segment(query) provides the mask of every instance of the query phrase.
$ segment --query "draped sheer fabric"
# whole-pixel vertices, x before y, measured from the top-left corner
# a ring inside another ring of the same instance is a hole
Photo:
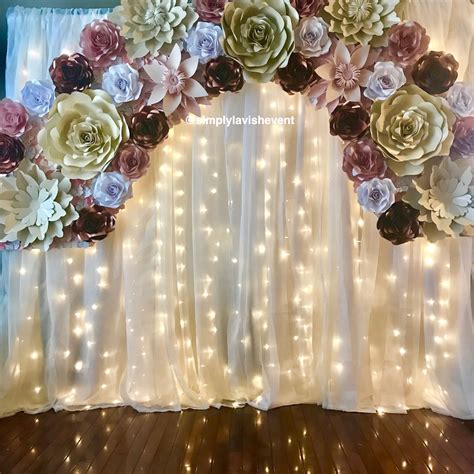
[[[329,135],[327,112],[313,110],[303,97],[286,95],[274,83],[260,86],[247,85],[239,95],[225,94],[203,110],[205,117],[237,116],[295,117],[295,125],[224,126],[181,124],[173,129],[168,140],[152,154],[152,166],[147,176],[134,186],[134,197],[120,216],[116,232],[92,249],[56,249],[44,254],[35,251],[1,252],[0,375],[0,415],[56,409],[81,409],[126,404],[143,411],[249,404],[264,409],[286,404],[317,403],[332,409],[371,412],[377,409],[401,413],[411,408],[425,407],[461,418],[474,417],[474,340],[472,310],[473,238],[448,239],[434,246],[423,240],[395,248],[378,237],[375,216],[362,212],[341,169],[341,144]],[[8,96],[18,98],[25,79],[45,78],[50,61],[63,50],[75,51],[81,27],[106,12],[16,8],[9,12]],[[472,5],[466,0],[409,2],[405,15],[426,25],[435,49],[451,51],[461,63],[460,78],[473,81]]]

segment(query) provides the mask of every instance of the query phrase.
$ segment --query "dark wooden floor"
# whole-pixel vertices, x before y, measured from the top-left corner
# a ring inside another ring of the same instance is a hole
[[[438,415],[428,410],[411,411],[408,415],[380,415],[347,413],[324,410],[316,406],[300,405],[260,412],[251,408],[229,409],[141,414],[130,408],[116,408],[83,412],[49,412],[35,416],[22,414],[0,420],[0,473],[115,473],[142,472],[165,473],[212,472],[286,473],[291,472],[314,473],[350,472],[375,474],[396,472],[427,473],[474,473],[474,421],[466,422]]]

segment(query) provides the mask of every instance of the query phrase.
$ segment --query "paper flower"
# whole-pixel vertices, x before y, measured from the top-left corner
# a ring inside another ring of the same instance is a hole
[[[373,103],[371,110],[370,128],[372,138],[379,146],[385,155],[389,167],[399,176],[410,175],[415,175],[423,172],[423,164],[431,158],[448,154],[453,140],[451,129],[456,117],[450,110],[446,102],[425,92],[415,85],[408,85],[403,87],[386,100],[378,100]]]
[[[457,120],[453,129],[454,135],[454,139],[451,151],[454,155],[463,157],[464,156],[474,156],[474,115],[469,117],[463,117]]]
[[[323,7],[327,4],[327,0],[290,0],[292,6],[296,9],[298,13],[301,18],[307,17],[318,16],[322,11]]]
[[[319,80],[319,78],[314,69],[314,65],[300,53],[292,53],[286,66],[278,69],[276,80],[287,93],[291,94],[299,92],[302,93],[310,86]]]
[[[244,76],[247,81],[263,83],[271,80],[278,68],[286,66],[290,55],[294,49],[294,29],[298,21],[298,15],[296,11],[287,0],[235,0],[226,4],[222,24],[224,34],[223,47],[227,55],[231,56],[241,64],[244,70]]]
[[[113,213],[99,206],[94,206],[92,207],[84,208],[79,213],[79,218],[73,223],[72,228],[73,233],[76,234],[79,240],[86,242],[100,241],[106,238],[108,234],[115,230],[116,219]]]
[[[331,48],[332,42],[328,33],[328,26],[322,18],[312,17],[308,17],[301,20],[295,30],[295,49],[307,57],[318,57],[327,54]]]
[[[38,135],[38,141],[43,150],[45,156],[50,162],[61,166],[62,172],[66,177],[86,180],[94,177],[106,168],[122,143],[128,140],[129,132],[125,119],[117,110],[110,97],[106,92],[99,90],[88,90],[84,92],[75,92],[70,95],[63,94],[58,96],[48,118],[48,122]]]
[[[452,110],[457,116],[461,117],[474,116],[474,86],[470,84],[462,82],[457,82],[450,88],[447,94],[447,100]]]
[[[228,91],[232,92],[236,92],[243,88],[244,82],[242,67],[233,59],[227,56],[220,56],[220,57],[210,60],[206,65],[204,73],[205,88],[210,95],[217,95],[222,92]]]
[[[356,49],[351,53],[341,40],[337,45],[333,56],[328,63],[319,66],[316,70],[317,74],[327,82],[326,102],[331,102],[342,97],[349,101],[358,102],[361,100],[361,88],[366,86],[372,72],[364,68],[366,64],[370,50],[370,46],[363,46]]]
[[[370,44],[375,47],[384,46],[386,43],[386,35],[388,28],[400,21],[395,10],[401,0],[329,0],[329,5],[324,8],[328,15],[330,27],[330,31],[334,33],[343,41],[347,44],[359,44],[366,45]]]
[[[224,10],[225,5],[228,0],[193,0],[193,5],[195,10],[198,14],[200,19],[204,21],[213,23],[220,24],[221,20]]]
[[[48,114],[54,102],[55,96],[55,90],[52,83],[45,81],[34,80],[26,82],[26,83],[21,92],[21,102],[30,115],[42,117]]]
[[[404,67],[413,63],[427,52],[430,41],[430,37],[426,34],[426,30],[418,23],[414,21],[403,21],[391,27],[387,33],[388,41],[388,45],[386,51],[387,58]]]
[[[137,145],[147,149],[153,148],[167,138],[170,127],[165,114],[154,106],[147,106],[132,116],[130,122],[130,129],[132,141]]]
[[[375,64],[373,73],[371,75],[368,82],[367,87],[364,92],[364,95],[371,100],[382,99],[386,99],[398,90],[402,86],[406,83],[406,78],[402,69],[390,61],[386,62],[379,62]]]
[[[412,72],[412,76],[415,84],[430,94],[441,94],[447,91],[455,82],[458,76],[458,70],[459,64],[452,55],[441,52],[432,51],[421,57],[414,66]]]
[[[126,47],[128,56],[132,59],[145,57],[149,54],[156,56],[160,51],[163,55],[169,53],[174,45],[186,38],[189,30],[199,17],[187,0],[122,0],[121,5],[112,12],[109,19],[121,27],[121,33],[126,39]]]
[[[22,142],[16,138],[2,133],[0,133],[0,175],[8,175],[17,169],[25,154],[25,148]]]
[[[8,98],[5,98],[0,101],[0,132],[13,137],[19,137],[27,131],[28,127],[29,117],[28,113],[23,105]]]
[[[339,137],[344,140],[351,140],[359,138],[367,129],[369,125],[370,117],[368,112],[361,104],[353,102],[348,102],[335,108],[330,118],[330,131],[331,135]]]
[[[81,54],[76,53],[69,56],[64,54],[54,59],[49,69],[50,75],[58,94],[66,93],[69,94],[75,91],[83,91],[91,86],[94,79],[92,67],[86,57]]]
[[[212,23],[198,22],[194,28],[190,31],[188,38],[186,41],[186,48],[191,56],[195,56],[199,58],[199,62],[205,64],[211,59],[215,58],[223,54],[222,45],[221,47],[220,40],[222,37],[222,29],[218,26]]]
[[[342,170],[346,173],[347,177],[357,185],[365,181],[368,181],[374,178],[384,178],[387,171],[387,166],[382,153],[371,139],[365,137],[355,141],[350,142],[344,149]]]
[[[85,26],[81,33],[80,40],[80,45],[83,54],[89,61],[92,66],[96,68],[106,68],[125,55],[125,39],[121,36],[119,27],[114,23],[106,19],[98,19]]]
[[[99,174],[96,178],[92,186],[92,193],[95,204],[103,207],[115,209],[120,208],[128,198],[130,198],[132,194],[132,188],[131,183],[128,179],[118,172],[104,172]]]
[[[397,191],[392,181],[387,178],[382,179],[374,178],[372,180],[363,182],[357,187],[358,203],[366,210],[378,214],[385,212],[395,201],[395,195]]]
[[[148,101],[149,105],[156,104],[163,101],[163,108],[165,115],[169,116],[175,111],[182,102],[184,96],[189,100],[193,101],[197,98],[207,96],[207,93],[203,86],[192,77],[196,72],[198,64],[198,57],[191,57],[181,62],[181,52],[177,44],[173,49],[170,55],[162,60],[156,60],[144,66],[145,71],[156,84]]]
[[[403,201],[397,201],[386,211],[379,218],[377,224],[377,228],[380,234],[384,239],[388,240],[394,245],[400,245],[413,240],[421,235],[420,225],[418,219],[420,212]]]
[[[117,105],[139,99],[143,87],[143,83],[139,81],[139,72],[128,64],[119,64],[111,66],[103,76],[102,83],[102,87],[112,98]]]
[[[46,250],[50,247],[54,239],[63,237],[65,227],[71,225],[78,215],[71,203],[72,199],[70,180],[58,173],[48,176],[36,165],[24,162],[26,164],[19,169],[14,177],[0,178],[0,234],[5,235],[0,241],[5,242],[20,241],[23,247],[31,246],[39,249]]]
[[[446,156],[445,158],[434,160],[421,176],[413,179],[413,185],[404,196],[404,200],[420,211],[419,219],[423,224],[423,230],[430,241],[436,241],[448,236],[455,237],[459,235],[464,231],[465,227],[474,225],[474,159],[454,160]]]
[[[111,171],[116,171],[120,173],[129,180],[137,180],[145,174],[150,164],[150,158],[146,150],[129,142],[125,144],[119,149],[115,158],[112,162],[108,170]]]

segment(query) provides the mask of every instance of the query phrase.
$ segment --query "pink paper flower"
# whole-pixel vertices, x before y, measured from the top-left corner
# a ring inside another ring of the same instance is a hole
[[[25,133],[28,130],[29,116],[27,111],[23,105],[10,99],[6,98],[0,101],[0,132],[13,137],[19,137]]]
[[[388,46],[386,50],[386,54],[387,58],[404,67],[418,60],[428,49],[430,38],[426,33],[426,29],[418,23],[414,21],[405,21],[392,26],[388,32]]]
[[[119,27],[109,20],[95,20],[86,26],[82,31],[80,39],[80,46],[84,55],[89,61],[93,67],[100,68],[105,68],[113,63],[120,57],[125,55],[125,39],[120,35],[120,31]]]
[[[195,10],[198,14],[200,19],[204,21],[220,24],[221,18],[223,14],[225,5],[227,2],[227,0],[193,0],[193,5]]]
[[[348,101],[357,102],[361,101],[361,87],[366,87],[372,73],[367,69],[365,69],[368,59],[370,50],[370,46],[362,46],[356,49],[351,53],[341,40],[337,45],[333,56],[329,62],[318,67],[315,71],[321,78],[327,82],[326,98],[326,102],[330,103],[342,97]]]
[[[144,66],[145,71],[156,84],[148,101],[149,105],[158,103],[163,101],[163,107],[164,113],[168,116],[172,114],[181,104],[188,103],[186,109],[195,110],[196,98],[208,96],[204,87],[192,77],[196,72],[198,65],[198,57],[191,57],[181,62],[181,52],[178,45],[175,45],[169,56],[158,59]]]

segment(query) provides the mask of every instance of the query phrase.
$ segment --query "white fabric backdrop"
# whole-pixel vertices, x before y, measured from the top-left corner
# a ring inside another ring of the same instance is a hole
[[[338,141],[329,135],[327,112],[314,110],[299,96],[289,97],[273,85],[247,86],[240,95],[224,95],[203,111],[208,116],[296,116],[295,126],[224,127],[181,125],[174,129],[170,139],[153,154],[153,166],[146,178],[134,187],[135,197],[120,216],[117,230],[106,241],[89,250],[67,249],[46,252],[1,252],[3,297],[0,316],[0,416],[22,410],[33,412],[51,408],[83,409],[127,403],[140,410],[166,410],[248,403],[261,408],[309,401],[342,410],[403,412],[408,408],[424,406],[461,418],[474,417],[474,354],[472,273],[473,239],[465,238],[429,245],[422,240],[396,248],[378,238],[374,217],[361,212],[341,168],[341,150]],[[63,50],[75,51],[80,28],[104,11],[57,11],[16,8],[9,17],[8,95],[16,99],[26,78],[45,78],[50,61]],[[407,15],[425,24],[436,48],[450,50],[461,61],[461,78],[473,80],[474,50],[470,0],[412,1]]]

